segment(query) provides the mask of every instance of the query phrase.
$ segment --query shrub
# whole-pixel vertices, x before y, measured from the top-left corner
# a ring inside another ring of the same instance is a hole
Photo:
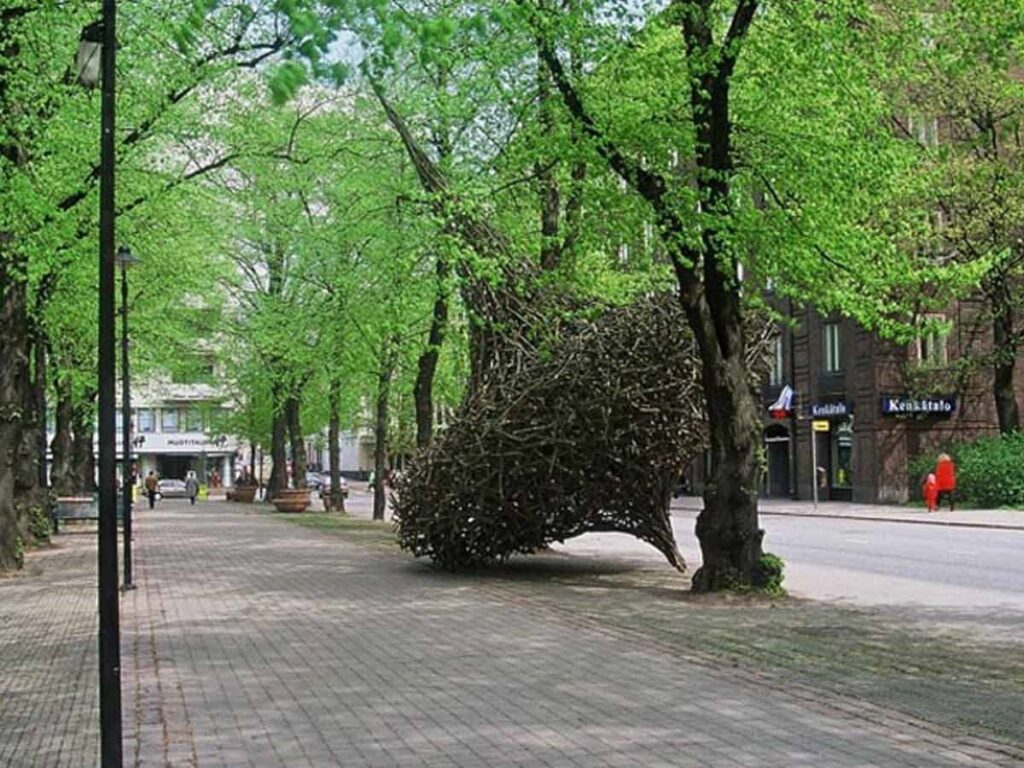
[[[755,585],[765,593],[772,596],[782,596],[786,594],[783,587],[784,573],[784,561],[778,556],[769,552],[764,552],[758,563],[758,572],[755,577]]]
[[[955,443],[941,450],[953,457],[957,471],[957,499],[976,507],[1005,507],[1024,508],[1024,434],[1016,433],[1010,435],[981,438],[973,442]],[[920,479],[928,472],[933,470],[939,451],[934,451],[917,457],[909,464],[916,494],[920,494]]]

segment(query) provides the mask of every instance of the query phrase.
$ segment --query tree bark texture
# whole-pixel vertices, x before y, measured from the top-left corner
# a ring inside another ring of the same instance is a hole
[[[433,437],[434,409],[433,387],[441,348],[444,342],[448,319],[448,297],[446,283],[448,276],[448,264],[443,258],[438,257],[435,265],[436,283],[436,291],[431,324],[429,329],[427,346],[419,358],[414,386],[414,401],[417,433],[416,438],[417,447],[421,449],[429,446]]]
[[[94,401],[95,392],[85,398],[84,402],[76,403],[73,409],[72,471],[75,485],[75,492],[88,495],[96,490],[96,470],[94,446],[95,426]]]
[[[0,571],[20,567],[26,531],[16,501],[19,452],[23,435],[25,392],[28,388],[29,366],[27,323],[26,287],[4,243],[6,239],[0,232],[0,330],[0,404]]]
[[[271,459],[272,465],[270,477],[267,486],[266,500],[271,501],[277,496],[279,492],[287,487],[287,449],[286,445],[287,437],[287,417],[283,400],[279,395],[279,390],[275,385],[274,390],[274,414],[272,418],[271,437]]]
[[[345,513],[344,496],[341,486],[341,480],[340,465],[341,461],[340,438],[340,382],[337,378],[330,381],[329,396],[329,427],[328,442],[331,509],[341,513]]]
[[[307,461],[304,437],[301,425],[301,402],[298,396],[292,395],[287,398],[285,408],[292,455],[293,487],[297,489],[305,489],[307,485],[306,481]]]
[[[390,351],[385,350],[378,377],[375,419],[374,482],[373,520],[384,520],[385,516],[387,487],[384,481],[388,467],[388,447],[387,443],[388,429],[390,387],[393,373],[393,367]]]
[[[48,388],[47,379],[47,371],[48,359],[46,334],[37,320],[34,356],[34,395],[36,411],[36,421],[37,485],[42,489],[48,488],[47,455],[47,412],[48,408],[47,397]]]
[[[57,380],[55,412],[55,431],[51,442],[52,466],[50,475],[54,492],[59,496],[68,496],[73,494],[77,487],[77,483],[73,466],[73,404],[70,378],[66,375]]]

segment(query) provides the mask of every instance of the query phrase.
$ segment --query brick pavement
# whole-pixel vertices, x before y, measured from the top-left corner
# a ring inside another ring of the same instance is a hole
[[[880,708],[802,688],[789,691],[767,680],[711,666],[640,636],[547,609],[520,589],[512,600],[490,580],[446,575],[397,553],[362,546],[231,505],[211,503],[193,508],[169,501],[139,520],[137,591],[128,595],[123,610],[126,764],[144,766],[550,766],[556,768],[624,766],[1020,766],[1019,755],[988,742],[959,737]],[[11,738],[12,706],[0,710],[0,765],[87,765],[41,758],[61,738],[60,729],[27,731]],[[19,680],[23,691],[40,686],[32,701],[44,700],[46,674],[39,666],[10,651],[21,642],[4,623],[0,671]],[[48,572],[0,584],[0,600],[33,584],[40,600],[60,579]],[[18,595],[13,620],[33,624],[30,601]],[[93,619],[72,610],[65,623],[94,632]],[[94,660],[69,654],[56,679]],[[70,612],[67,605],[46,605],[58,617]],[[95,684],[83,674],[78,687]]]
[[[0,765],[21,768],[78,768],[94,764],[98,753],[97,590],[95,532],[85,533],[76,525],[73,532],[60,536],[58,546],[29,554],[25,570],[13,576],[0,577]]]

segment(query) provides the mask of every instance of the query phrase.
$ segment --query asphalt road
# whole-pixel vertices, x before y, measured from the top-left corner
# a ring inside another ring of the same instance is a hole
[[[1001,530],[877,521],[763,515],[760,523],[766,531],[764,548],[781,556],[786,561],[786,586],[793,595],[865,605],[881,605],[974,612],[990,618],[1003,612],[1017,616],[1024,627],[1024,530]],[[655,549],[625,534],[587,534],[555,547],[571,554],[601,558],[623,558],[656,564],[665,562]],[[674,532],[691,574],[700,564],[700,550],[694,534],[695,512],[677,509],[673,511]],[[347,505],[350,514],[369,517],[373,496],[355,488]]]
[[[786,562],[786,585],[791,593],[808,598],[845,601],[863,605],[902,605],[933,608],[1004,610],[1024,615],[1024,531],[982,529],[887,522],[767,515],[760,520],[766,532],[764,548],[781,556]],[[560,546],[570,554],[658,561],[661,555],[643,543],[621,534],[587,534]],[[700,550],[694,534],[695,513],[675,511],[672,517],[677,541],[691,571],[700,565]]]

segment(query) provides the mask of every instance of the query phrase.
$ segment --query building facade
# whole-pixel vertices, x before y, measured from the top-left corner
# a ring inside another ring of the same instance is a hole
[[[193,470],[204,484],[216,479],[226,487],[232,484],[240,454],[238,439],[223,431],[228,410],[220,393],[212,386],[205,384],[175,384],[168,381],[156,380],[142,385],[133,395],[131,417],[132,455],[141,477],[153,471],[161,478],[183,479]],[[122,450],[120,413],[119,409],[117,453],[120,462]]]
[[[949,333],[935,331],[905,345],[884,340],[847,318],[821,315],[812,308],[780,307],[790,322],[782,324],[773,345],[771,370],[761,388],[765,467],[761,491],[766,497],[812,499],[815,483],[820,500],[899,504],[919,497],[922,478],[914,476],[911,467],[917,456],[933,457],[950,443],[999,433],[990,370],[981,367],[975,374],[957,379],[957,360],[991,348],[991,335],[970,319],[978,315],[978,306],[969,300],[956,303],[943,318],[951,323]],[[707,468],[702,460],[690,469],[695,489],[700,490]],[[1017,365],[1016,386],[1020,403],[1024,408],[1024,365]]]

